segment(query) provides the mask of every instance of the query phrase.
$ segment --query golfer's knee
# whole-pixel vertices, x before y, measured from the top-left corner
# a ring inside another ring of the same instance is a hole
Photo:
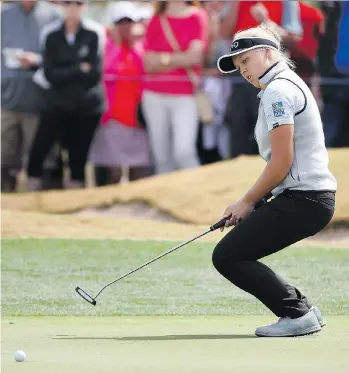
[[[244,258],[242,247],[240,247],[236,241],[227,236],[221,240],[216,246],[213,252],[212,257],[212,262],[217,271],[224,276],[228,273],[231,274],[232,268],[239,264]]]
[[[229,270],[229,266],[233,265],[233,261],[229,258],[229,256],[226,249],[219,244],[215,247],[215,248],[212,254],[212,261],[213,265],[219,273],[223,275]]]

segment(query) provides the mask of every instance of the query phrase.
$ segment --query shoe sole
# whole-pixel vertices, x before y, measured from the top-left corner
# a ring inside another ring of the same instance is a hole
[[[306,331],[295,334],[282,334],[274,335],[266,334],[258,332],[255,332],[255,335],[259,337],[293,337],[304,336],[314,334],[321,331],[321,327],[319,325],[318,327],[314,327],[309,329]]]

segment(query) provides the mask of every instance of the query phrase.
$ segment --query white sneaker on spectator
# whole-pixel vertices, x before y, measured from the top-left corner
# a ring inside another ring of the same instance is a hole
[[[291,337],[307,335],[315,333],[321,331],[321,327],[315,314],[312,310],[303,316],[295,319],[287,318],[289,317],[280,318],[276,323],[269,325],[257,328],[255,334],[261,337]]]

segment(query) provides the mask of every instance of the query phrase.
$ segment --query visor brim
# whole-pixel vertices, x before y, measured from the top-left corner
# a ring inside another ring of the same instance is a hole
[[[243,49],[237,50],[232,53],[225,55],[224,55],[218,59],[217,64],[218,69],[223,73],[231,73],[237,71],[237,69],[234,64],[232,58],[234,56],[236,56],[246,52],[252,49],[253,48],[248,48],[250,49]]]
[[[218,60],[217,62],[217,66],[220,72],[225,73],[232,73],[236,71],[237,71],[237,69],[234,64],[232,58],[232,57],[236,55],[235,52],[234,54],[230,54],[221,56]]]
[[[248,48],[244,48],[244,49],[237,50],[229,54],[224,55],[219,58],[217,62],[217,66],[221,73],[231,73],[237,71],[237,69],[234,64],[232,58],[233,57],[252,50],[262,48],[269,48],[275,50],[279,50],[272,46],[264,45],[259,45]]]

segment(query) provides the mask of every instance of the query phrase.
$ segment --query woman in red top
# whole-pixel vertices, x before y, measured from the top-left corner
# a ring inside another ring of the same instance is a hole
[[[145,82],[142,105],[145,118],[147,123],[151,149],[157,173],[163,173],[170,172],[176,169],[191,168],[199,166],[199,160],[197,155],[196,144],[199,121],[199,114],[194,94],[195,88],[188,76],[186,69],[191,68],[198,81],[200,77],[203,54],[207,39],[207,15],[203,10],[183,1],[170,1],[168,2],[159,2],[157,11],[149,23],[145,38],[145,47],[146,51],[144,61],[148,76]],[[166,34],[164,23],[171,30],[177,43],[181,51],[174,50],[173,43]]]
[[[114,26],[108,34],[104,57],[104,70],[103,75],[106,97],[108,105],[107,111],[103,115],[100,128],[97,132],[90,150],[89,159],[96,167],[96,179],[97,185],[120,182],[123,167],[129,167],[129,180],[135,180],[150,174],[151,157],[146,130],[138,128],[136,116],[137,106],[141,99],[142,91],[143,59],[143,43],[135,40],[132,30],[138,18],[137,14],[138,10],[132,3],[124,1],[113,7],[113,20]],[[109,168],[110,176],[105,176],[105,167]]]

